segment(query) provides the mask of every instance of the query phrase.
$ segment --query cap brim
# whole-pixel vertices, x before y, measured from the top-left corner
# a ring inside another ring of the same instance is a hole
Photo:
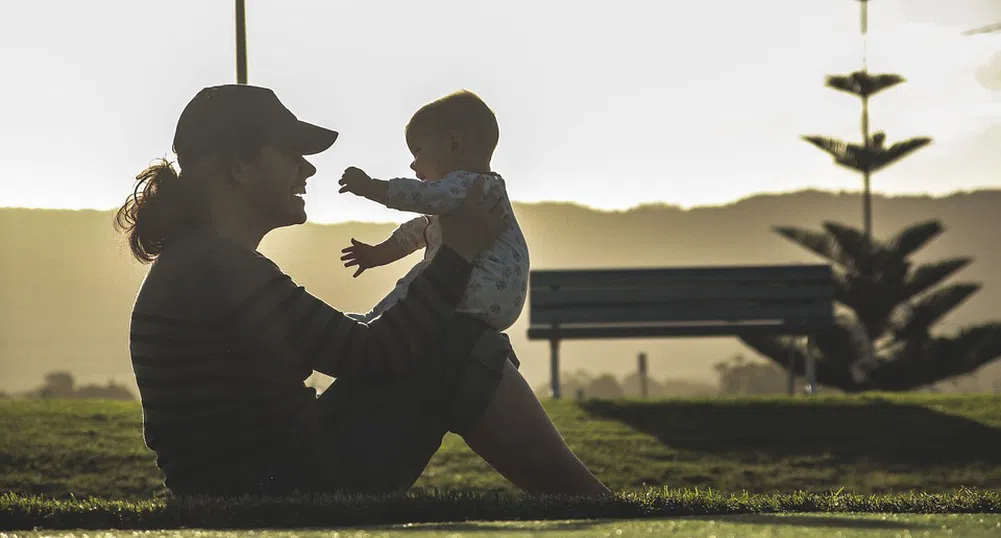
[[[338,132],[299,120],[297,120],[288,135],[288,142],[291,147],[305,155],[311,155],[320,153],[330,148],[338,137]]]

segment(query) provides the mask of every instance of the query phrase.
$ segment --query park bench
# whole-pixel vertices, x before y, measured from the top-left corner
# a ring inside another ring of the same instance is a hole
[[[551,377],[553,397],[559,399],[559,345],[561,340],[580,339],[737,336],[747,334],[763,334],[800,336],[807,339],[807,350],[811,349],[810,335],[834,322],[833,275],[829,265],[758,265],[637,269],[560,270],[535,270],[530,273],[530,313],[529,340],[549,340],[551,351]],[[808,351],[805,368],[807,391],[812,393],[816,386],[814,355]],[[794,374],[790,367],[789,384],[791,393]]]

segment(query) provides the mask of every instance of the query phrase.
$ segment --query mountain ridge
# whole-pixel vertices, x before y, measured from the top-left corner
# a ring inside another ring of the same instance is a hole
[[[130,260],[124,241],[112,228],[113,210],[0,209],[0,391],[24,391],[36,386],[48,371],[68,370],[83,383],[113,380],[133,385],[127,341],[129,311],[147,267]],[[569,202],[514,203],[515,210],[529,243],[534,269],[818,262],[819,258],[771,232],[774,226],[800,226],[818,230],[824,220],[833,220],[860,228],[861,204],[859,192],[806,189],[788,193],[763,193],[722,205],[685,208],[661,203],[645,204],[626,210],[602,211]],[[914,257],[918,262],[957,256],[974,256],[974,262],[950,281],[980,281],[984,289],[942,322],[940,331],[949,332],[961,325],[1001,318],[1001,248],[994,237],[1001,223],[1001,189],[974,189],[941,196],[921,195],[873,196],[874,233],[882,239],[915,222],[939,217],[947,230]],[[369,243],[383,239],[396,224],[353,221],[327,224],[311,223],[272,232],[259,249],[310,291],[344,311],[364,311],[381,298],[421,255],[417,253],[389,266],[368,271],[356,280],[339,264],[340,251],[352,237]],[[562,369],[625,375],[635,369],[637,352],[644,351],[649,355],[651,376],[714,381],[713,364],[737,353],[754,354],[731,337],[706,339],[575,341],[562,343]],[[548,378],[548,343],[526,340],[527,310],[509,331],[530,383],[537,386]]]

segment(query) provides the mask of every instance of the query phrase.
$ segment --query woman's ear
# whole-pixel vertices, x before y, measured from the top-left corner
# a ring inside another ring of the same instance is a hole
[[[463,149],[463,139],[461,133],[454,131],[450,131],[449,136],[449,151],[452,153],[461,153]]]
[[[233,158],[228,162],[226,167],[228,180],[235,185],[245,185],[250,182],[251,167],[250,164],[239,158]]]

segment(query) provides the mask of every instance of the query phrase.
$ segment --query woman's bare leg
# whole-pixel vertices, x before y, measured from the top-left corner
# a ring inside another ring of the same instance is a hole
[[[590,496],[610,495],[611,491],[598,480],[570,449],[548,416],[528,384],[511,362],[505,360],[505,369],[493,398],[483,415],[463,438],[469,446],[503,476],[527,493]]]

